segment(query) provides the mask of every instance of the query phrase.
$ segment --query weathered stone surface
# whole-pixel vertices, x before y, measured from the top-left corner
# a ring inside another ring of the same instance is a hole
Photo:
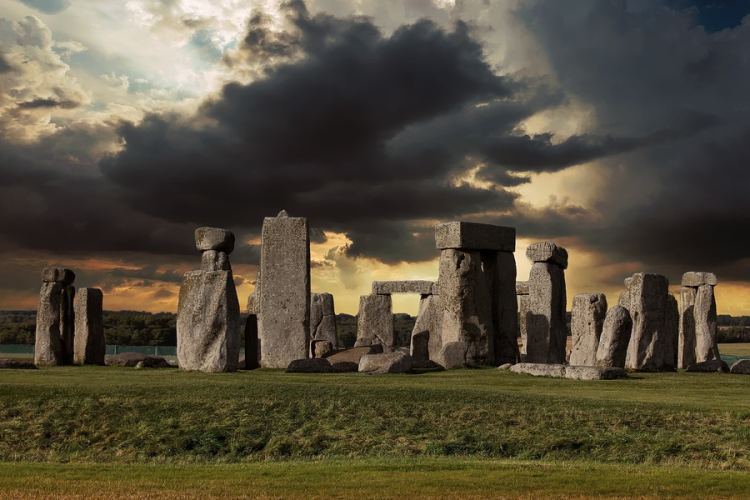
[[[104,359],[106,352],[106,346],[103,325],[103,295],[101,290],[96,288],[83,288],[78,290],[75,303],[74,364],[89,364],[104,365]]]
[[[750,359],[742,359],[735,362],[732,366],[730,370],[731,374],[746,374],[750,375]]]
[[[429,342],[430,334],[429,330],[423,330],[419,331],[413,331],[411,336],[410,355],[415,366],[423,366],[429,359]]]
[[[0,369],[38,369],[33,363],[29,362],[21,361],[13,359],[0,359]]]
[[[379,294],[410,293],[424,295],[430,295],[433,293],[433,289],[435,282],[431,281],[417,280],[412,280],[408,281],[372,281],[372,294]]]
[[[511,372],[531,375],[571,379],[574,380],[609,380],[628,377],[624,369],[611,367],[579,366],[569,366],[557,364],[519,363],[510,368]]]
[[[400,352],[389,352],[391,353],[373,354],[369,354],[365,355],[360,359],[358,371],[375,374],[390,373],[404,373],[410,371],[412,367],[412,359],[410,355]]]
[[[423,363],[422,354],[414,352],[414,336],[424,332],[428,342],[427,347],[428,351],[427,355],[429,360],[436,360],[442,347],[442,323],[443,315],[441,299],[439,295],[423,295],[420,301],[419,310],[412,333],[412,356],[415,363]]]
[[[133,367],[142,362],[147,363],[151,367],[159,366],[160,367],[166,367],[171,366],[167,360],[160,356],[151,356],[140,353],[130,352],[125,352],[118,354],[105,356],[105,364],[108,366]]]
[[[308,357],[310,338],[310,244],[307,219],[284,216],[273,218],[265,218],[262,231],[260,304],[259,333],[261,352],[261,365],[270,368],[285,368],[294,360]]]
[[[534,263],[541,262],[547,262],[556,264],[566,269],[568,265],[568,254],[566,249],[557,245],[552,242],[549,241],[545,242],[540,242],[529,245],[526,250],[526,255],[529,260]]]
[[[332,349],[336,349],[338,345],[336,320],[333,295],[326,293],[313,293],[311,296],[310,321],[311,333],[311,339],[319,341],[324,340],[328,341],[332,344]]]
[[[304,359],[293,360],[288,366],[286,370],[287,373],[333,373],[333,368],[328,359],[322,358],[306,358]]]
[[[718,281],[716,275],[710,272],[687,272],[683,274],[682,281],[682,286],[695,287],[699,287],[703,285],[709,285],[713,286],[717,285]]]
[[[629,290],[625,290],[619,295],[618,300],[618,305],[625,308],[629,310],[630,308],[630,292]]]
[[[536,376],[542,376],[563,378],[565,375],[565,365],[559,364],[526,363],[519,363],[514,365],[510,369],[511,372],[531,375]]]
[[[635,273],[630,289],[630,312],[633,323],[633,328],[626,360],[626,367],[633,370],[654,371],[670,371],[676,368],[676,355],[672,335],[677,335],[677,328],[673,333],[669,325],[668,288],[668,281],[666,277],[657,274]],[[673,318],[679,320],[679,313],[675,313]]]
[[[250,314],[259,315],[260,311],[260,298],[257,292],[257,284],[256,287],[256,291],[248,296],[247,307],[247,312]]]
[[[527,328],[527,318],[529,317],[531,300],[528,295],[518,295],[519,309],[519,325],[521,340],[521,344],[519,350],[520,356],[524,358],[524,362],[527,352],[528,337]]]
[[[211,250],[202,252],[201,261],[201,270],[208,271],[219,271],[224,270],[226,271],[231,270],[231,265],[227,253],[221,251]]]
[[[707,361],[720,358],[718,346],[716,341],[717,319],[717,312],[713,286],[706,284],[699,287],[695,298],[694,311],[695,333],[696,346],[695,351],[695,357],[697,362]]]
[[[326,354],[333,351],[334,349],[331,342],[327,340],[312,340],[311,343],[311,358],[320,358],[325,357]]]
[[[603,367],[613,367],[624,368],[626,360],[627,351],[632,329],[632,320],[630,314],[627,309],[617,304],[607,312],[603,325],[602,332],[597,351],[595,365]]]
[[[494,335],[492,299],[488,280],[482,268],[481,252],[449,249],[441,251],[439,274],[439,293],[442,302],[443,318],[441,327],[443,344],[460,341],[467,345],[466,364],[470,366],[490,365],[493,359]],[[440,360],[435,360],[441,364]]]
[[[465,342],[459,341],[454,341],[444,344],[437,358],[436,362],[446,369],[458,368],[468,365],[467,358],[469,347]]]
[[[684,369],[696,361],[695,355],[696,349],[696,338],[694,309],[697,288],[682,286],[680,296],[680,307],[678,353],[678,361],[677,368]]]
[[[51,366],[64,365],[72,363],[74,332],[73,315],[73,295],[75,290],[72,286],[57,282],[43,282],[40,292],[36,321],[35,354],[34,361],[36,365],[46,365]]]
[[[719,359],[714,359],[706,361],[693,363],[686,368],[686,372],[720,372],[729,373],[730,369],[727,364],[727,363]]]
[[[258,322],[256,314],[249,314],[246,321],[245,330],[245,350],[244,367],[241,362],[238,366],[247,370],[253,370],[260,367],[260,356],[258,330]]]
[[[43,268],[42,277],[42,281],[46,283],[58,282],[64,285],[71,285],[75,280],[75,274],[72,270],[65,268],[53,267]]]
[[[564,363],[566,359],[567,330],[566,325],[566,292],[564,270],[559,265],[548,262],[535,262],[530,269],[529,281],[530,293],[528,297],[528,309],[525,314],[526,334],[526,363]]]
[[[240,338],[240,308],[231,271],[200,271],[187,272],[184,276],[179,297],[177,321],[177,354],[179,366],[181,370],[212,372],[235,371],[239,362]]]
[[[607,303],[606,296],[600,292],[590,294],[579,294],[575,296],[573,301],[571,322],[572,344],[572,349],[569,361],[571,365],[590,366],[596,365],[597,352],[607,311]]]
[[[468,222],[448,222],[435,225],[436,248],[440,250],[452,249],[469,250],[492,250],[510,252],[515,252],[516,228]]]
[[[354,347],[365,346],[379,344],[383,346],[384,352],[392,352],[394,349],[394,329],[392,309],[392,300],[390,295],[364,295],[360,297],[358,320],[357,339]]]
[[[519,295],[529,295],[529,285],[527,281],[523,281],[525,282],[516,282],[516,294]]]
[[[358,372],[359,364],[358,362],[340,361],[342,362],[332,363],[332,366],[334,373],[343,373]]]
[[[325,355],[325,359],[328,359],[331,364],[335,366],[341,363],[354,363],[358,366],[361,357],[367,354],[375,354],[383,352],[383,347],[380,343],[375,345],[358,347],[342,350],[334,351]]]
[[[208,227],[202,227],[195,230],[195,239],[197,251],[206,251],[213,250],[223,252],[229,255],[233,251],[235,243],[235,237],[233,233],[225,229]]]
[[[498,368],[498,370],[502,370],[505,371],[510,370],[510,368],[514,365],[510,363],[506,363],[501,365]]]
[[[665,352],[671,356],[671,366],[676,368],[678,362],[679,330],[680,314],[678,302],[674,296],[670,293],[667,297],[665,316],[665,325],[664,329],[666,334],[664,338],[665,346]]]
[[[520,358],[518,339],[520,333],[518,319],[518,302],[516,294],[516,264],[513,254],[509,252],[481,251],[482,266],[489,288],[491,304],[493,332],[493,344],[491,364],[496,365],[519,362]]]
[[[624,279],[624,283],[625,287],[629,289],[632,283],[633,277],[632,279],[632,276]]]

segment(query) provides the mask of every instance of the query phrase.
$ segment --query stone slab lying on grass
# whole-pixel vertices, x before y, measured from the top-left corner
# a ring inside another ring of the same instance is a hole
[[[750,359],[742,359],[735,362],[730,369],[730,373],[735,374],[746,374],[750,375]]]
[[[136,369],[151,368],[168,368],[173,366],[162,357],[158,356],[146,356],[143,360],[139,361],[135,366]]]
[[[687,372],[720,372],[729,373],[730,371],[729,367],[725,361],[715,359],[707,361],[692,363],[686,369]]]
[[[359,363],[359,372],[363,372],[376,374],[387,373],[404,373],[410,371],[412,367],[412,359],[410,355],[400,352],[389,352],[391,353],[369,354],[362,356]]]
[[[33,363],[29,362],[21,361],[13,359],[0,359],[0,369],[38,369]]]
[[[577,380],[608,380],[628,377],[627,374],[622,368],[608,367],[578,366],[569,366],[557,364],[519,363],[510,368],[511,372],[539,376],[544,376]]]
[[[105,364],[108,366],[135,367],[140,362],[148,363],[152,367],[171,367],[168,361],[164,358],[160,356],[152,356],[134,352],[126,352],[118,354],[105,356]]]
[[[333,365],[340,363],[356,363],[358,366],[361,357],[367,354],[375,354],[383,352],[383,347],[380,343],[375,345],[367,346],[355,347],[348,349],[333,351],[325,354],[324,357],[326,359]]]
[[[323,358],[308,358],[304,359],[293,360],[288,366],[286,370],[287,373],[333,373],[333,368],[328,360]]]

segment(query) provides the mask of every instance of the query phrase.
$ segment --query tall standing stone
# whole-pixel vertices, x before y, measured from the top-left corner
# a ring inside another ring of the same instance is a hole
[[[696,362],[696,336],[694,310],[697,288],[685,286],[682,286],[680,296],[680,311],[679,332],[678,355],[678,368],[685,369],[690,365]]]
[[[378,345],[383,345],[383,352],[394,352],[394,326],[392,310],[392,300],[391,295],[372,294],[361,296],[359,306],[357,336],[355,347]]]
[[[442,337],[441,333],[442,319],[442,309],[439,295],[422,295],[420,300],[419,309],[411,337],[411,353],[414,363],[423,363],[428,360],[436,360],[442,347]],[[426,337],[426,345],[423,344]]]
[[[35,342],[35,364],[52,366],[70,364],[73,360],[73,349],[75,329],[73,304],[74,298],[74,288],[72,284],[75,279],[75,274],[71,270],[63,268],[45,268],[42,274],[43,283],[40,292],[37,314]]]
[[[633,323],[633,327],[625,365],[628,369],[648,371],[667,371],[674,370],[676,365],[676,356],[673,350],[674,342],[672,336],[677,334],[677,330],[672,328],[672,324],[680,315],[671,313],[667,278],[659,274],[635,273],[630,288],[630,312]]]
[[[283,211],[276,217],[268,217],[264,219],[262,231],[261,266],[262,285],[260,291],[259,333],[261,353],[261,365],[268,368],[286,368],[293,360],[308,358],[310,339],[310,245],[308,220],[301,217],[290,217]]]
[[[80,288],[77,293],[75,303],[74,363],[79,364],[88,364],[105,365],[106,346],[103,325],[103,294],[101,290],[96,288]]]
[[[490,290],[493,330],[493,364],[497,366],[508,363],[514,364],[520,361],[520,354],[518,344],[519,329],[518,310],[518,303],[516,297],[516,281],[517,271],[515,259],[511,252],[491,251],[481,252],[482,264]]]
[[[529,308],[525,315],[527,335],[526,362],[535,363],[563,364],[566,360],[567,331],[566,324],[566,289],[564,271],[568,263],[567,251],[551,242],[531,244],[527,249],[526,256],[533,262],[529,277]]]
[[[714,360],[720,360],[720,356],[718,346],[716,341],[717,315],[713,286],[709,284],[704,284],[697,288],[694,310],[696,345],[695,354],[697,363]]]
[[[259,351],[258,326],[257,314],[249,314],[246,321],[245,332],[245,364],[244,369],[249,370],[253,370],[259,368],[259,361],[260,355]]]
[[[607,311],[607,304],[606,295],[599,293],[579,294],[574,297],[572,308],[571,324],[572,342],[573,346],[570,357],[570,365],[594,366],[596,362],[597,352]]]
[[[607,312],[602,329],[602,333],[597,350],[595,366],[625,368],[628,345],[630,340],[632,329],[632,319],[627,308],[617,305]]]
[[[333,295],[329,293],[312,293],[311,298],[310,321],[310,330],[311,340],[323,340],[331,342],[332,349],[337,349],[338,344],[337,335],[337,328]]]
[[[177,356],[180,369],[188,371],[220,372],[225,371],[236,371],[238,364],[241,344],[240,329],[240,306],[228,257],[234,247],[235,236],[229,231],[217,228],[200,228],[195,231],[196,248],[202,252],[201,270],[187,272],[184,276],[179,296],[177,322]]]
[[[528,338],[527,337],[527,325],[526,321],[529,310],[529,287],[528,282],[517,282],[516,287],[516,292],[518,300],[519,310],[519,326],[521,339],[520,354],[524,361],[526,360]]]

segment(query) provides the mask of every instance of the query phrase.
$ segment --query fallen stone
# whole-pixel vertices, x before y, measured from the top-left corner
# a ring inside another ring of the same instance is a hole
[[[49,283],[58,282],[64,285],[71,285],[75,280],[75,274],[72,270],[65,268],[53,267],[43,268],[42,277],[42,282]]]
[[[511,372],[531,375],[536,376],[542,376],[575,380],[610,380],[628,377],[624,369],[612,367],[574,366],[569,366],[557,364],[519,363],[510,368]]]
[[[356,347],[366,346],[378,344],[383,345],[383,352],[392,352],[394,349],[394,327],[392,309],[392,300],[390,295],[364,295],[360,297],[358,320]]]
[[[0,359],[0,369],[38,369],[33,363],[29,362],[21,361],[13,359]]]
[[[293,360],[288,366],[285,373],[333,373],[333,368],[328,360],[324,358],[307,358],[303,359]]]
[[[504,364],[499,366],[498,369],[501,370],[510,370],[510,368],[514,365],[510,363],[506,363]]]
[[[515,259],[511,252],[484,251],[479,254],[482,260],[482,268],[489,288],[493,330],[492,335],[493,343],[490,363],[495,366],[507,363],[516,363],[520,361],[520,356],[518,344],[519,331],[518,312],[518,302],[516,292],[516,279],[517,273]]]
[[[467,360],[468,346],[465,342],[457,341],[447,343],[443,346],[438,356],[437,363],[446,369],[460,368],[468,365]]]
[[[596,356],[595,366],[624,368],[626,361],[627,351],[632,329],[632,320],[630,314],[627,309],[617,304],[607,312],[603,325]]]
[[[536,376],[543,376],[561,378],[565,377],[565,365],[559,364],[527,363],[519,363],[514,365],[510,369],[511,372],[531,375]]]
[[[597,352],[607,311],[607,304],[606,295],[599,293],[579,294],[575,296],[573,302],[571,319],[572,349],[569,362],[571,365],[590,366],[596,365]]]
[[[332,365],[336,365],[340,363],[356,363],[358,365],[362,356],[369,354],[377,354],[383,352],[383,347],[380,343],[376,345],[357,347],[341,350],[333,351],[324,356],[326,360],[327,358]]]
[[[246,321],[245,330],[245,358],[238,362],[238,366],[247,370],[253,370],[260,367],[259,359],[260,357],[258,332],[257,315],[253,314],[249,314]]]
[[[173,366],[162,357],[156,356],[146,356],[143,360],[139,361],[135,366],[136,369],[153,368],[170,368]]]
[[[436,248],[440,250],[452,249],[457,250],[490,250],[510,252],[515,252],[516,228],[477,223],[457,221],[438,224],[435,227]]]
[[[104,365],[104,359],[106,352],[106,345],[103,326],[103,294],[101,290],[96,288],[83,288],[78,290],[75,302],[74,364],[87,364]]]
[[[697,293],[697,288],[684,286],[681,288],[680,299],[679,336],[678,345],[678,362],[677,367],[683,369],[697,361],[695,355],[696,349],[695,308],[695,300]]]
[[[379,354],[369,354],[365,355],[360,359],[358,371],[375,374],[392,373],[404,373],[412,370],[412,359],[410,355],[400,352],[391,352]]]
[[[326,340],[313,340],[311,343],[311,350],[312,358],[320,358],[324,357],[327,353],[332,352],[334,349],[330,341]]]
[[[630,313],[633,320],[633,328],[626,360],[626,367],[631,370],[652,371],[673,371],[676,366],[677,357],[673,347],[675,343],[673,337],[677,335],[678,330],[679,312],[671,310],[668,289],[669,282],[666,277],[657,274],[635,273],[630,290]],[[675,320],[674,328],[670,325]]]
[[[225,229],[208,227],[202,227],[195,230],[195,239],[197,251],[208,251],[212,250],[222,252],[229,254],[233,251],[235,243],[235,237],[233,233]]]
[[[358,372],[359,364],[358,362],[341,361],[343,362],[332,363],[331,365],[334,373],[343,373]]]
[[[750,359],[742,359],[735,362],[730,369],[730,373],[735,374],[746,374],[750,375]]]
[[[114,355],[109,355],[105,356],[105,364],[108,366],[133,367],[142,362],[149,365],[149,367],[166,367],[171,366],[167,360],[160,356],[152,356],[134,352],[124,352]]]
[[[720,359],[719,348],[716,340],[717,322],[717,312],[713,286],[706,284],[700,286],[695,297],[694,310],[695,338],[695,359],[697,363],[716,359]]]
[[[372,294],[384,294],[388,295],[396,293],[411,293],[423,295],[431,295],[433,292],[434,281],[412,280],[410,281],[372,281]]]
[[[227,253],[220,251],[212,250],[202,251],[201,260],[201,270],[208,271],[220,271],[224,270],[226,271],[231,270],[231,265]]]
[[[720,372],[729,373],[730,369],[726,362],[722,360],[718,359],[715,359],[706,361],[693,363],[686,368],[686,372]]]
[[[682,286],[694,287],[698,287],[704,285],[709,285],[713,286],[717,285],[718,281],[716,276],[714,273],[706,272],[687,272],[683,274],[682,281]]]
[[[313,293],[311,296],[310,319],[310,329],[311,341],[327,341],[331,344],[332,349],[336,349],[338,345],[336,320],[333,295],[329,293]]]
[[[565,269],[568,267],[568,254],[566,249],[558,246],[552,242],[548,241],[546,242],[540,242],[529,245],[526,250],[526,255],[529,260],[534,263],[541,262],[547,262],[556,264]]]
[[[528,296],[528,307],[525,313],[526,345],[526,363],[537,363],[560,364],[566,361],[567,328],[566,323],[566,291],[564,271],[562,267],[556,264],[548,262],[535,262],[531,268],[529,279],[530,294]]]
[[[519,295],[529,295],[529,285],[527,281],[523,281],[525,282],[516,282],[516,294]]]

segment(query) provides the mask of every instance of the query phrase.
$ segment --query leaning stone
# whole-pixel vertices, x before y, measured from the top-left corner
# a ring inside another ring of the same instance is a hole
[[[574,297],[571,316],[572,350],[569,361],[571,365],[592,366],[596,364],[597,351],[602,333],[605,317],[607,313],[607,304],[606,295],[599,293],[579,294]]]
[[[201,270],[208,271],[226,271],[231,270],[231,265],[227,253],[221,251],[211,250],[202,251],[201,262]]]
[[[375,374],[392,373],[404,373],[412,370],[412,359],[410,355],[400,352],[389,352],[391,353],[373,354],[364,355],[360,360],[358,371]]]
[[[509,370],[514,373],[526,374],[536,376],[544,376],[561,378],[565,376],[565,366],[561,364],[522,363],[514,364]]]
[[[322,358],[308,358],[304,359],[292,360],[285,371],[288,373],[333,373],[333,368],[329,360]]]
[[[468,346],[465,342],[457,341],[447,343],[443,346],[438,356],[437,363],[446,369],[460,368],[467,365],[467,359]]]
[[[233,251],[235,243],[235,237],[233,233],[225,229],[208,227],[202,227],[195,230],[195,239],[197,251],[206,251],[213,250],[223,252],[229,255]]]
[[[565,378],[575,380],[610,380],[628,377],[627,373],[623,368],[613,367],[574,366],[567,366],[565,369]]]
[[[507,363],[516,363],[520,361],[520,356],[518,344],[519,331],[518,314],[518,302],[516,294],[516,263],[513,254],[509,252],[486,251],[480,253],[482,261],[482,267],[489,288],[493,331],[493,342],[491,364],[496,365]]]
[[[43,268],[42,277],[42,282],[49,283],[58,282],[64,285],[71,285],[75,280],[75,274],[71,269],[56,267]]]
[[[523,281],[525,282],[516,282],[516,294],[519,295],[528,295],[529,293],[529,285],[527,281]]]
[[[530,293],[528,297],[529,302],[525,320],[527,337],[526,352],[526,363],[542,363],[561,364],[566,361],[567,330],[566,323],[566,292],[564,270],[558,265],[548,262],[536,262],[532,265],[529,277]]]
[[[713,286],[717,285],[718,281],[716,276],[714,273],[706,272],[687,272],[683,274],[682,281],[682,286],[694,287],[698,287],[704,285],[709,285]]]
[[[604,322],[597,352],[595,365],[603,367],[613,367],[624,368],[626,360],[627,351],[632,329],[632,320],[630,314],[627,309],[617,304],[607,312]]]
[[[730,369],[725,361],[718,359],[714,359],[706,361],[693,363],[686,368],[686,372],[720,372],[729,373]]]
[[[706,284],[699,287],[695,298],[694,311],[695,333],[696,348],[695,349],[695,358],[698,363],[715,359],[720,359],[719,349],[716,341],[717,319],[717,312],[713,286]]]
[[[38,369],[33,363],[11,359],[0,359],[0,369]]]
[[[735,362],[732,366],[730,370],[731,374],[746,374],[750,375],[750,359],[742,359]]]
[[[329,293],[313,293],[311,296],[310,319],[310,334],[312,340],[325,340],[331,343],[332,349],[336,349],[338,345],[334,303],[333,295]]]
[[[439,281],[440,299],[442,303],[443,317],[441,331],[443,344],[459,341],[465,343],[468,349],[465,362],[469,366],[491,365],[493,359],[494,341],[494,331],[490,285],[482,266],[481,252],[448,249],[442,251],[440,256]],[[438,358],[437,363],[442,364]]]
[[[673,343],[672,334],[677,335],[677,324],[673,332],[670,323],[671,314],[669,306],[668,281],[666,277],[657,274],[635,273],[630,290],[630,313],[633,320],[633,328],[626,360],[626,367],[631,370],[652,371],[673,371],[676,366],[676,354],[673,349]],[[679,312],[674,311],[674,319],[678,321]]]
[[[238,366],[247,370],[253,370],[259,368],[259,360],[260,356],[259,347],[258,328],[257,315],[253,314],[249,314],[246,321],[245,330],[245,355],[244,362],[240,361]]]
[[[62,345],[60,328],[64,286],[61,282],[44,282],[41,288],[36,319],[35,350],[34,364],[41,365],[55,366],[65,364],[65,356]]]
[[[422,365],[429,361],[429,342],[430,332],[426,329],[421,331],[413,331],[411,337],[410,354],[412,358],[414,365]]]
[[[410,281],[372,281],[372,294],[383,294],[388,295],[396,293],[410,293],[424,295],[431,295],[433,292],[434,281],[412,280]]]
[[[440,250],[452,249],[469,250],[492,250],[510,252],[515,252],[516,229],[512,227],[506,227],[487,224],[467,222],[448,222],[435,225],[435,232],[436,248]]]
[[[392,300],[390,295],[364,295],[360,297],[358,318],[357,339],[355,343],[355,347],[366,346],[378,344],[382,345],[384,352],[392,352],[394,349],[394,327],[392,309]]]
[[[231,271],[194,271],[185,273],[179,296],[177,322],[177,356],[180,369],[188,371],[220,372],[225,371],[235,371],[239,362],[240,338],[240,314],[239,303]]]
[[[548,262],[556,264],[566,269],[568,265],[568,254],[566,249],[558,246],[552,242],[549,241],[545,242],[535,243],[528,246],[526,251],[526,255],[529,260],[534,263],[541,262]]]
[[[333,347],[330,341],[326,340],[313,340],[311,343],[311,353],[313,358],[322,358],[328,353],[333,351]]]
[[[261,365],[268,368],[286,368],[293,360],[307,358],[309,351],[310,333],[310,244],[307,218],[280,216],[275,218],[269,217],[264,219],[262,231],[261,258],[261,271],[259,333],[261,352]]]
[[[89,364],[104,365],[104,359],[106,352],[106,345],[103,326],[103,295],[101,290],[96,288],[82,288],[77,291],[75,305],[74,364]]]
[[[679,338],[678,345],[678,361],[677,368],[684,369],[696,361],[696,339],[695,316],[695,301],[697,292],[697,288],[684,286],[681,288],[680,299]]]

